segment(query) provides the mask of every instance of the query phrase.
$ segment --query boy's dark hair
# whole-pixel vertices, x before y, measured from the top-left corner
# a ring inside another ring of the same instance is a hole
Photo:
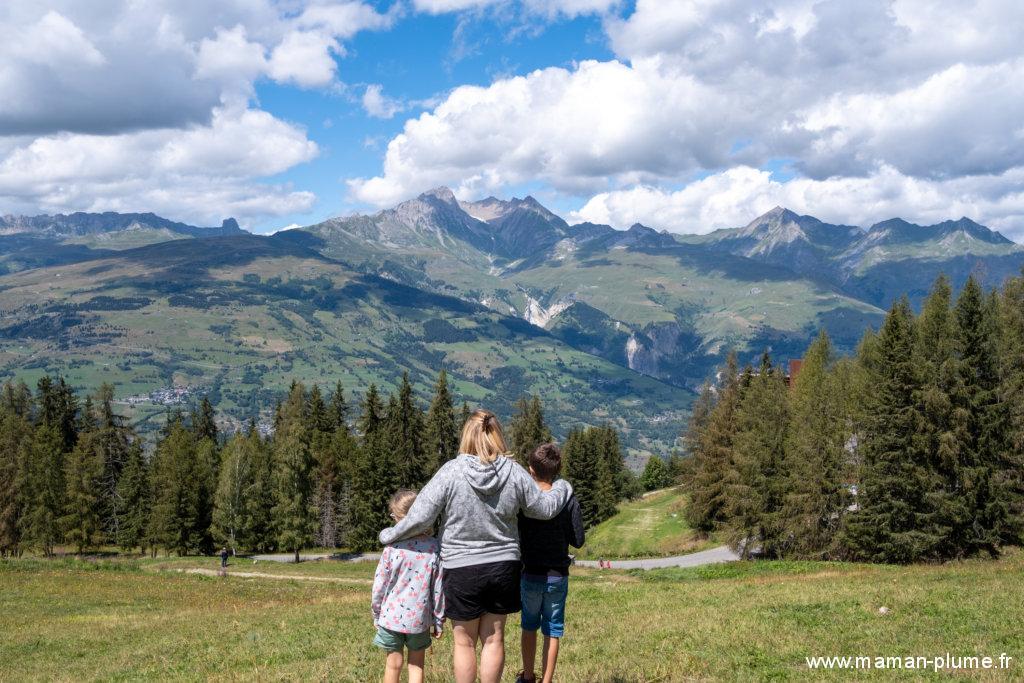
[[[550,482],[554,480],[561,470],[562,460],[561,452],[554,443],[547,443],[539,446],[529,455],[528,462],[536,476],[543,481]]]

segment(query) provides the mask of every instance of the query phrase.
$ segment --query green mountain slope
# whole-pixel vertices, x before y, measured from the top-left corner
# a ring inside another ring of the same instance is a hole
[[[30,270],[0,277],[0,373],[30,380],[46,372],[62,372],[77,386],[90,389],[105,381],[115,383],[117,394],[145,430],[176,396],[153,391],[177,386],[184,402],[195,399],[187,393],[205,393],[238,424],[256,415],[266,420],[275,401],[293,378],[332,386],[339,379],[354,398],[373,381],[391,390],[406,369],[419,389],[427,391],[441,366],[448,369],[457,396],[509,416],[512,403],[525,391],[543,397],[552,426],[561,433],[578,424],[611,421],[623,430],[628,445],[638,453],[663,452],[673,443],[692,394],[573,348],[542,329],[471,302],[422,290],[356,271],[288,240],[243,235],[170,241],[76,263]]]

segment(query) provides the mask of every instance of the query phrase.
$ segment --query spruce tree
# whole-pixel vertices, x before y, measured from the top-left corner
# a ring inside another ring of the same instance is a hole
[[[329,433],[333,432],[332,424],[328,411],[328,407],[324,400],[318,385],[314,384],[309,393],[307,400],[306,418],[307,420],[307,429],[312,433]]]
[[[750,379],[736,410],[732,465],[736,473],[726,491],[723,529],[726,541],[746,559],[755,548],[767,557],[778,557],[781,553],[780,515],[785,495],[785,446],[789,420],[786,388],[780,372],[775,371],[766,353],[758,374]]]
[[[513,417],[510,424],[511,449],[520,463],[525,466],[529,455],[539,445],[550,442],[552,438],[551,432],[544,420],[542,405],[538,396],[534,395],[528,398],[524,395],[516,404],[516,413]]]
[[[66,382],[63,377],[58,376],[56,380],[44,375],[37,384],[37,404],[39,408],[39,422],[57,430],[61,445],[61,451],[68,454],[74,446],[78,431],[78,402],[73,390]]]
[[[934,558],[943,559],[961,555],[962,551],[954,536],[954,530],[967,522],[971,513],[962,496],[960,463],[966,444],[964,414],[956,409],[953,400],[958,390],[960,371],[955,345],[955,322],[951,309],[952,289],[946,276],[940,276],[935,282],[918,318],[915,351],[921,374],[921,385],[918,395],[919,426],[915,447],[915,459],[930,470],[932,484],[925,497],[926,514],[921,516],[921,530],[936,540],[933,552]]]
[[[275,522],[272,511],[275,503],[275,463],[273,451],[268,443],[254,430],[250,430],[246,436],[245,446],[251,465],[251,477],[243,492],[243,507],[240,528],[236,533],[241,547],[257,551],[265,552],[277,549],[277,536]]]
[[[123,510],[123,514],[118,536],[114,539],[123,550],[130,551],[135,548],[144,550],[147,542],[146,533],[151,506],[151,492],[148,473],[148,465],[144,457],[141,445],[136,441],[130,447],[128,457],[117,485],[117,494]]]
[[[5,398],[0,404],[0,556],[11,556],[19,554],[21,545],[20,524],[24,505],[25,463],[26,443],[32,433],[31,426],[26,418],[18,410],[15,404]],[[8,384],[4,386],[4,396],[13,396],[13,388]]]
[[[125,425],[122,417],[116,414],[113,408],[114,390],[112,385],[103,383],[94,397],[88,400],[82,416],[82,422],[84,429],[95,432],[94,441],[96,450],[101,454],[103,465],[102,473],[98,481],[99,497],[98,504],[104,533],[113,543],[120,536],[125,507],[118,493],[118,484],[131,449],[131,444],[134,438],[130,428]]]
[[[690,499],[686,509],[686,517],[691,526],[701,534],[708,534],[714,530],[724,521],[728,489],[735,478],[732,457],[735,415],[742,397],[742,387],[734,353],[730,353],[717,391],[718,397],[713,410],[708,414],[706,424],[700,429],[692,464],[685,483]]]
[[[395,464],[400,488],[418,489],[428,480],[431,473],[430,465],[424,443],[424,423],[423,414],[416,404],[408,374],[404,372],[397,396],[391,397],[386,418],[387,441],[390,451],[389,456]]]
[[[101,519],[99,511],[100,493],[99,483],[103,472],[103,455],[98,442],[98,434],[94,431],[79,435],[75,446],[67,457],[65,464],[65,487],[63,505],[64,513],[60,520],[65,539],[68,543],[76,545],[78,555],[97,542],[101,526]]]
[[[23,444],[21,479],[17,485],[22,498],[21,515],[19,519],[19,532],[22,544],[27,547],[38,549],[49,557],[61,537],[58,522],[61,516],[65,492],[64,469],[64,440],[60,428],[60,423],[52,424],[41,422]]]
[[[874,562],[909,563],[934,554],[936,539],[921,530],[930,515],[927,496],[933,485],[932,472],[915,449],[915,439],[919,426],[917,399],[921,386],[920,369],[914,357],[915,324],[908,300],[904,297],[893,304],[878,336],[876,367],[872,377],[873,389],[864,410],[863,457],[857,495],[858,511],[848,516],[843,540],[847,549],[857,558]]]
[[[349,409],[344,397],[344,391],[342,383],[338,381],[331,395],[327,409],[327,418],[330,425],[330,430],[332,433],[340,430],[349,431],[348,418]]]
[[[563,476],[572,484],[576,498],[580,504],[584,525],[589,528],[600,521],[600,510],[598,494],[599,455],[586,431],[577,428],[570,431],[566,439],[562,450],[563,458]]]
[[[425,444],[428,474],[432,474],[444,463],[458,455],[461,425],[457,425],[452,397],[448,387],[446,370],[440,369],[433,397],[426,417],[425,436]]]
[[[379,429],[383,421],[384,413],[384,409],[377,386],[371,383],[367,391],[361,404],[361,414],[357,424],[361,436],[366,438],[376,433]]]
[[[784,551],[791,557],[822,559],[838,555],[837,538],[851,502],[852,461],[846,447],[851,438],[852,422],[848,408],[849,378],[847,373],[838,369],[834,361],[831,341],[823,329],[806,352],[800,373],[792,382],[789,398],[789,426],[785,440],[785,457],[780,479],[783,502],[776,556]]]
[[[1020,545],[1024,542],[1024,276],[1009,279],[1004,286],[1001,299],[1000,326],[1002,331],[1000,342],[1001,375],[1000,400],[1006,410],[1006,437],[996,477],[1000,498],[1006,501],[1007,523],[1003,531],[1002,543]]]
[[[960,496],[966,512],[952,530],[952,543],[967,555],[983,551],[996,555],[1009,525],[1006,499],[997,482],[1006,442],[1006,407],[1000,399],[1000,384],[998,318],[998,305],[993,297],[986,297],[975,279],[970,276],[958,298],[954,310],[956,322],[956,348],[959,359],[959,380],[951,400],[963,419],[963,447],[960,451]]]
[[[197,444],[194,434],[177,418],[167,427],[167,435],[158,442],[151,465],[152,508],[146,536],[163,549],[183,555],[196,552],[208,552],[212,550],[212,539],[210,529],[215,481],[215,448],[207,438]]]
[[[303,386],[294,382],[286,402],[281,405],[279,427],[274,436],[275,482],[275,501],[273,515],[279,547],[294,553],[295,561],[299,562],[301,549],[312,542],[316,523],[316,510],[313,499],[313,458],[310,449],[310,435],[307,427],[306,398]]]

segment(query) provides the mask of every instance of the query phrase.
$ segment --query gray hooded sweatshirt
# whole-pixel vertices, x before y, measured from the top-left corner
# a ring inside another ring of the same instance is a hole
[[[524,468],[507,457],[500,456],[492,463],[485,463],[473,455],[461,454],[440,468],[420,492],[406,516],[394,526],[382,531],[378,539],[385,545],[429,531],[436,521],[440,520],[441,563],[444,568],[464,567],[502,561],[519,561],[520,555],[517,516],[521,509],[528,517],[545,520],[553,518],[560,512],[572,494],[572,486],[564,480],[557,480],[549,492],[542,492]]]

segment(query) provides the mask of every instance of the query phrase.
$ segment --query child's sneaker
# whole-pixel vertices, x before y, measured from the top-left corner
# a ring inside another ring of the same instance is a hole
[[[525,671],[521,671],[517,676],[515,683],[535,683],[536,680],[535,675],[527,679]]]

